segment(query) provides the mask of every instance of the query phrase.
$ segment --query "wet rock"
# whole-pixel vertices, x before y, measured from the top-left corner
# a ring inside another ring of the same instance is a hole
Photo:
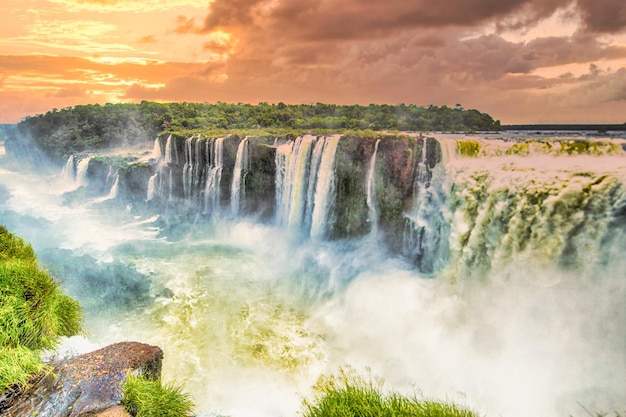
[[[142,375],[150,379],[157,379],[161,372],[163,353],[159,347],[133,342],[121,342],[68,360],[54,366],[52,371],[38,380],[27,390],[19,395],[13,405],[4,412],[3,416],[12,417],[36,416],[43,417],[125,416],[119,409],[113,408],[121,404],[123,394],[122,385],[128,373]]]

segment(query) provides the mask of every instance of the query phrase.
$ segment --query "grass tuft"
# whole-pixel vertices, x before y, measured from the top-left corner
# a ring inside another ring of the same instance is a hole
[[[39,350],[52,348],[58,343],[60,336],[71,336],[80,333],[82,321],[82,310],[76,301],[63,294],[59,285],[47,272],[39,268],[32,247],[16,236],[7,231],[6,227],[0,226],[0,395],[4,390],[24,387],[32,376],[41,372],[45,369],[39,355]]]
[[[33,375],[42,372],[45,368],[38,353],[29,349],[24,347],[10,348],[4,348],[0,347],[0,392],[15,387],[24,387]]]
[[[17,237],[8,231],[4,226],[0,225],[0,261],[7,259],[15,258],[34,261],[35,259],[35,255],[31,246],[22,239]]]
[[[143,377],[129,374],[123,386],[124,397],[123,402],[126,410],[135,417],[189,417],[193,415],[194,405],[190,398],[189,394],[183,392],[182,387],[172,383],[162,384],[160,380],[149,380]]]
[[[405,396],[394,392],[384,393],[382,380],[378,378],[366,378],[359,375],[351,369],[341,369],[338,376],[322,377],[314,387],[315,394],[312,401],[304,400],[302,413],[303,417],[478,417],[475,413],[454,404],[420,399],[415,396]]]

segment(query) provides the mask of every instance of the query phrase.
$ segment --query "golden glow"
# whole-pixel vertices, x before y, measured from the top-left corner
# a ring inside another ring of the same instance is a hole
[[[83,12],[87,11],[102,12],[137,12],[160,11],[168,11],[176,8],[191,7],[207,9],[211,1],[203,0],[168,0],[166,1],[160,0],[68,0],[49,0],[51,3],[60,5],[70,12]]]
[[[368,11],[359,0],[327,0],[302,3],[290,0],[70,0],[3,0],[0,4],[0,123],[19,121],[24,116],[60,107],[112,99],[123,100],[271,102],[400,103],[462,105],[484,111],[505,122],[522,119],[517,115],[521,106],[556,122],[581,113],[592,119],[621,121],[626,100],[623,72],[626,62],[626,32],[604,34],[584,33],[583,14],[576,9],[576,1],[521,29],[504,29],[502,23],[521,23],[534,13],[529,2],[507,14],[486,14],[465,22],[421,22],[420,2],[379,1]],[[567,102],[573,91],[598,100],[584,108],[571,109],[552,105]],[[585,88],[591,85],[589,68],[592,64],[601,70],[602,94],[591,95]],[[435,18],[455,13],[436,2],[430,6]],[[603,109],[593,113],[594,103]],[[389,16],[377,16],[384,10]],[[394,12],[395,7],[408,13]]]

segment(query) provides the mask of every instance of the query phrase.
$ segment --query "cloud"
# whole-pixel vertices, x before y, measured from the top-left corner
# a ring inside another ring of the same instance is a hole
[[[201,33],[203,32],[202,28],[201,28],[196,25],[195,18],[187,18],[179,14],[176,19],[176,25],[173,32],[177,34],[197,33]]]
[[[626,30],[626,3],[622,0],[577,0],[584,21],[587,29],[594,32],[607,33],[614,33]]]
[[[136,43],[143,44],[156,44],[157,42],[156,36],[154,35],[148,35],[146,36],[142,37],[136,41],[138,42]]]
[[[572,89],[571,94],[576,102],[603,103],[626,101],[626,67],[623,67],[614,72],[600,70],[596,65],[590,67],[589,73],[579,78],[583,81],[587,81],[584,84]]]
[[[87,93],[84,89],[77,87],[69,87],[71,88],[67,88],[61,89],[57,91],[50,95],[51,97],[62,98],[70,98],[85,97]]]
[[[405,1],[401,0],[214,0],[204,21],[204,30],[209,32],[216,29],[241,30],[247,26],[279,33],[281,29],[297,39],[309,40],[330,39],[359,39],[386,36],[401,30],[436,27],[441,28],[456,26],[466,28],[492,22],[501,30],[526,29],[535,25],[554,14],[558,10],[569,10],[572,6],[572,0],[505,0],[495,1],[473,0],[445,0],[434,2],[427,0]],[[621,0],[576,0],[573,9],[583,19],[586,28],[594,32],[618,32],[626,26],[626,4]]]

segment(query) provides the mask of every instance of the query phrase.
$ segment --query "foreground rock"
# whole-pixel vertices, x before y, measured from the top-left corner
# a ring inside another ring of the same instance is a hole
[[[150,379],[156,379],[160,377],[163,353],[159,347],[133,342],[122,342],[67,360],[56,365],[52,371],[33,384],[29,389],[19,395],[2,415],[9,417],[23,417],[27,416],[50,417],[125,416],[125,412],[120,406],[123,397],[122,384],[128,373],[143,375]]]

